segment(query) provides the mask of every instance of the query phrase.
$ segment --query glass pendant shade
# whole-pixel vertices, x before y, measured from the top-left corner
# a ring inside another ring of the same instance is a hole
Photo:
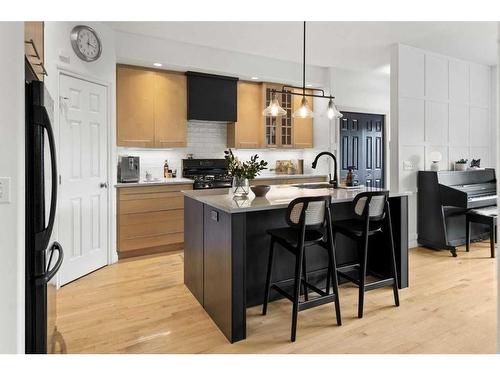
[[[311,118],[315,116],[309,106],[308,102],[305,96],[304,96],[301,101],[299,108],[291,115],[295,118]]]
[[[330,99],[327,110],[327,115],[329,119],[339,119],[343,117],[343,115],[337,108],[333,100],[334,99]]]
[[[268,106],[263,110],[262,114],[265,116],[272,116],[270,117],[283,116],[287,114],[286,110],[281,107],[279,103],[275,93],[272,93],[272,98]]]

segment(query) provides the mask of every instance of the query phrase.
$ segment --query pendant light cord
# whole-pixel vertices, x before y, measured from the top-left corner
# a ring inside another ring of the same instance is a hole
[[[306,21],[304,21],[303,24],[303,97],[305,94],[305,66],[306,48]]]

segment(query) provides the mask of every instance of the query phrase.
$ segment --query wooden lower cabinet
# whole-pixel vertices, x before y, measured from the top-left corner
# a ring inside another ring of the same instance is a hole
[[[118,188],[117,207],[117,244],[119,257],[124,258],[128,257],[182,249],[184,241],[184,199],[182,190],[192,190],[192,184],[175,185],[122,187]]]

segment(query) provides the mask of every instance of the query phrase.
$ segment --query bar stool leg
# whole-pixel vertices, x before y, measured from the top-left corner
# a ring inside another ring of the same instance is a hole
[[[303,261],[304,247],[302,242],[299,246],[298,255],[296,258],[295,275],[294,291],[293,298],[292,319],[291,336],[291,341],[295,342],[296,338],[296,334],[298,313],[298,309],[300,293],[301,277],[302,263]]]
[[[305,252],[304,252],[302,264],[302,272],[304,281],[308,281],[307,273],[306,260],[306,256]],[[307,284],[303,283],[301,278],[301,283],[303,290],[305,302],[309,300]]]
[[[266,315],[270,289],[272,272],[273,265],[274,259],[274,246],[275,242],[274,237],[271,237],[269,253],[268,265],[267,272],[265,289],[265,293],[263,307],[262,315]]]
[[[336,269],[335,248],[334,244],[335,238],[332,232],[331,219],[327,221],[328,230],[329,258],[329,272],[331,269],[331,277],[333,288],[333,292],[335,295],[335,306],[337,325],[341,326],[342,324],[340,307],[340,303],[338,287],[338,282]],[[328,286],[330,279],[328,279],[327,284]]]
[[[363,237],[362,242],[359,243],[360,258],[359,279],[359,287],[358,310],[358,318],[363,318],[364,301],[365,283],[367,263],[368,236],[368,230],[366,227]]]
[[[466,252],[469,252],[470,248],[470,220],[467,214],[466,217]]]
[[[391,262],[392,276],[394,279],[393,290],[395,303],[396,307],[400,305],[399,298],[399,290],[397,270],[396,266],[395,253],[392,225],[390,210],[389,202],[386,203],[387,211],[387,219],[386,217],[388,231],[389,241],[391,256]]]
[[[492,223],[490,226],[490,244],[491,258],[495,258],[495,225]]]

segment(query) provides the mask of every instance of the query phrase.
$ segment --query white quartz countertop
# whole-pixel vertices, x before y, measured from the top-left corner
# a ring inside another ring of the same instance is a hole
[[[150,186],[166,185],[187,184],[192,184],[194,181],[190,179],[179,177],[175,178],[168,178],[154,179],[150,181],[142,180],[138,182],[128,183],[118,183],[114,186],[117,188],[127,187]]]
[[[194,182],[193,180],[181,177],[175,178],[159,178],[148,181],[144,180],[144,179],[134,183],[117,183],[115,186],[116,188],[127,187],[148,186],[165,185],[186,184],[190,184]],[[322,177],[326,180],[328,176],[319,174],[280,174],[270,173],[257,176],[253,181],[258,182],[259,180],[280,179],[296,179],[318,177]]]
[[[286,208],[293,199],[300,197],[330,195],[333,203],[349,202],[353,200],[355,196],[361,192],[370,191],[378,191],[383,189],[369,188],[362,188],[354,190],[321,188],[319,189],[305,189],[289,185],[273,185],[265,197],[256,197],[252,192],[245,198],[238,198],[233,196],[229,189],[201,190],[192,190],[183,192],[186,196],[226,212],[233,213],[257,211]],[[408,192],[390,192],[390,197],[406,196],[412,194]]]

